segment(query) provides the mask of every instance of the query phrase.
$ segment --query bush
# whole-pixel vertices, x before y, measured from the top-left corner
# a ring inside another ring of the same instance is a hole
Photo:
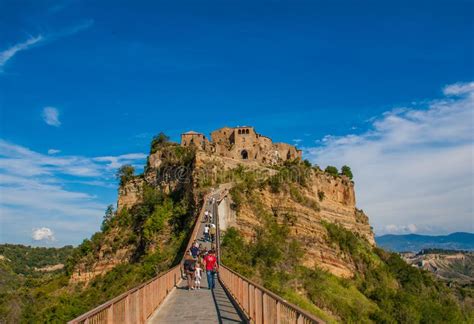
[[[106,232],[109,228],[113,218],[115,214],[113,205],[109,205],[106,210],[101,226],[101,230],[102,232]]]
[[[318,197],[320,202],[321,202],[323,201],[325,197],[325,193],[322,191],[318,190]]]
[[[116,178],[120,181],[120,186],[122,186],[134,177],[135,173],[135,169],[132,165],[128,164],[124,164],[126,165],[122,165],[118,170],[116,174]]]
[[[334,176],[338,176],[339,175],[339,171],[338,171],[337,167],[333,166],[327,166],[325,170],[325,172],[329,174]]]
[[[169,137],[162,132],[160,132],[160,133],[154,136],[151,143],[150,148],[150,154],[152,154],[156,152],[160,147],[169,142]]]
[[[153,239],[155,234],[159,233],[164,228],[165,222],[171,219],[174,212],[174,208],[173,203],[170,199],[166,199],[163,203],[157,206],[156,207],[153,212],[146,220],[143,226],[143,234],[145,239],[149,242]]]
[[[350,167],[346,165],[344,165],[343,167],[342,165],[341,171],[342,175],[344,175],[348,177],[348,178],[352,180],[353,178],[353,174]]]

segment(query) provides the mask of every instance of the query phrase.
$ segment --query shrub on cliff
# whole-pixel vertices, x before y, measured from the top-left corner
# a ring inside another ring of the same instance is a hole
[[[119,181],[121,187],[122,186],[134,177],[135,173],[135,169],[133,166],[129,164],[124,164],[126,165],[122,165],[117,171],[116,173],[116,177]]]
[[[352,180],[353,178],[353,174],[350,167],[346,165],[345,165],[343,166],[342,166],[341,170],[341,174],[346,176],[350,179]]]
[[[338,176],[339,175],[339,171],[338,171],[337,167],[333,166],[330,166],[330,165],[325,168],[325,172],[329,174],[334,176]]]
[[[156,152],[160,147],[169,142],[169,137],[165,134],[162,132],[160,132],[160,133],[154,136],[151,143],[150,148],[150,154],[152,154]]]

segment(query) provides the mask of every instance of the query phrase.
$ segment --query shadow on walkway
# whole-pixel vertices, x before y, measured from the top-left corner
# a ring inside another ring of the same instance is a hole
[[[248,321],[244,320],[244,316],[240,313],[237,307],[232,302],[230,297],[222,286],[220,282],[216,279],[216,288],[212,291],[212,295],[216,309],[217,314],[219,323],[223,324],[238,323],[248,323]]]

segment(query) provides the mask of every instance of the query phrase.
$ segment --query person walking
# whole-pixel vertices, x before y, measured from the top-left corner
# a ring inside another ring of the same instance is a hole
[[[195,289],[199,290],[201,287],[202,269],[199,262],[197,262],[194,274],[195,282],[194,280],[194,285]]]
[[[209,211],[207,209],[204,214],[204,222],[208,222]]]
[[[210,229],[208,224],[206,224],[204,228],[204,240],[205,242],[209,241],[209,229]]]
[[[211,223],[209,231],[210,235],[211,242],[214,243],[216,234],[216,225],[212,223]]]
[[[194,289],[194,275],[196,267],[196,261],[191,257],[193,256],[187,256],[185,260],[183,266],[185,274],[186,273],[188,288],[188,290]]]
[[[207,276],[208,286],[210,290],[215,288],[215,275],[218,270],[217,258],[214,250],[210,250],[209,252],[204,259],[204,262]]]
[[[195,260],[198,256],[199,252],[199,247],[195,245],[193,245],[190,250],[191,254],[191,255]]]
[[[208,221],[209,223],[213,223],[213,216],[212,212],[209,212],[208,217]]]

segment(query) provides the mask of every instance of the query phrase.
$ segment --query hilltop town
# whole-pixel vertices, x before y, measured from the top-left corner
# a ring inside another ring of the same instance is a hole
[[[181,135],[181,145],[187,147],[195,147],[201,150],[220,156],[242,161],[256,161],[260,163],[274,165],[284,161],[302,158],[302,151],[292,145],[284,143],[275,143],[268,137],[260,134],[255,131],[254,127],[248,126],[239,126],[237,127],[224,127],[212,132],[210,141],[206,138],[204,134],[193,131],[189,131]]]

